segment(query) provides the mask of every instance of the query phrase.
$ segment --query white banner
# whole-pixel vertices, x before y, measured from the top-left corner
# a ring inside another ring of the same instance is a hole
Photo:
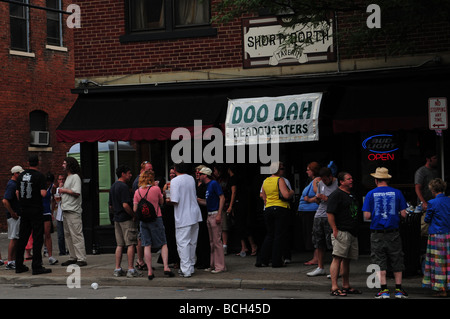
[[[296,142],[315,141],[319,140],[318,119],[322,93],[307,93],[309,94],[294,95],[275,97],[268,97],[252,98],[229,100],[225,126],[226,146],[252,144],[268,144],[276,135],[276,140],[283,143],[290,142]]]

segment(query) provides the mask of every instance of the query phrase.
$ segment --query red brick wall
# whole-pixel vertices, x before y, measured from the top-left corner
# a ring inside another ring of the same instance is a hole
[[[110,0],[77,0],[74,2],[81,6],[81,28],[75,31],[76,54],[75,58],[76,66],[76,77],[87,77],[103,75],[120,75],[144,73],[154,73],[197,70],[228,67],[242,67],[241,25],[240,21],[218,28],[218,36],[182,39],[124,43],[119,43],[119,37],[125,34],[124,1]]]
[[[0,124],[0,153],[2,157],[0,164],[0,194],[2,198],[6,184],[10,177],[10,169],[15,165],[26,167],[29,153],[28,149],[30,140],[29,113],[34,110],[42,110],[48,114],[48,123],[50,134],[50,142],[51,152],[37,152],[41,159],[41,171],[45,173],[49,171],[55,174],[61,172],[61,164],[70,145],[56,142],[56,129],[73,104],[76,97],[70,91],[74,86],[73,32],[65,26],[65,16],[64,20],[64,46],[68,48],[68,52],[60,52],[46,49],[46,12],[42,10],[30,9],[30,43],[31,51],[35,54],[34,58],[9,55],[10,44],[9,3],[0,2]],[[0,204],[0,231],[6,231],[5,212],[4,207]],[[45,7],[45,0],[34,0],[32,4]],[[64,1],[64,9],[70,2]]]
[[[84,77],[184,71],[198,71],[216,68],[242,67],[242,33],[240,20],[222,26],[212,25],[218,28],[218,36],[184,39],[136,42],[120,44],[119,40],[120,36],[125,34],[125,18],[124,1],[110,0],[74,0],[81,7],[82,19],[82,28],[75,31],[76,51],[76,77]],[[446,51],[450,50],[450,25],[443,22],[428,26],[411,34],[411,40],[416,53]],[[338,28],[340,32],[344,32],[348,27],[350,31],[355,27],[366,28],[366,20],[369,14],[364,11],[359,12],[339,13]],[[376,56],[383,57],[385,53],[383,43],[375,43],[376,51],[350,52],[344,38],[339,45],[342,59],[371,57]]]

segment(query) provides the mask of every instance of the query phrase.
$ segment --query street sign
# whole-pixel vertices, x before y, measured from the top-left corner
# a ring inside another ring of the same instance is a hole
[[[428,102],[429,124],[429,130],[446,130],[448,127],[447,103],[447,97],[441,97],[439,98],[429,98]]]

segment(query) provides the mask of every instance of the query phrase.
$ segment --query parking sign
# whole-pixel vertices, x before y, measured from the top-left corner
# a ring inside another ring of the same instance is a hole
[[[428,102],[429,120],[429,130],[446,130],[448,127],[447,103],[446,96],[441,98],[429,98]]]

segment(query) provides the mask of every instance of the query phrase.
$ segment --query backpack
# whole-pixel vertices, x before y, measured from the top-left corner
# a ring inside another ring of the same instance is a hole
[[[150,190],[151,186],[150,186],[147,191],[144,197],[141,196],[140,191],[139,194],[141,198],[138,204],[136,212],[138,219],[143,222],[153,222],[155,221],[157,217],[156,210],[153,204],[149,202],[146,198],[149,190]]]

